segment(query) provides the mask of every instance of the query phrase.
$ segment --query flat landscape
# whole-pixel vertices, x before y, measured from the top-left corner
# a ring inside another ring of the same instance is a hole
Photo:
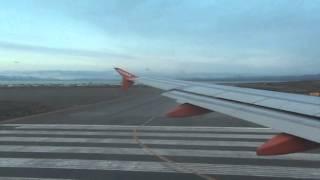
[[[166,112],[177,105],[175,101],[161,96],[161,91],[143,86],[135,86],[126,93],[116,86],[107,86],[103,87],[28,87],[0,88],[0,111],[2,123],[0,127],[0,179],[95,179],[176,179],[207,179],[230,180],[250,179],[254,180],[319,179],[320,154],[316,152],[301,153],[283,156],[257,157],[254,149],[278,132],[271,129],[263,127],[215,112],[203,116],[180,119],[173,119],[165,117]],[[320,82],[312,82],[240,84],[240,86],[286,91],[307,94],[311,92],[320,90]]]
[[[320,90],[320,82],[319,80],[316,80],[312,81],[301,81],[281,82],[276,82],[256,83],[247,83],[235,84],[240,87],[245,87],[258,89],[262,89],[275,91],[284,92],[294,93],[301,94],[308,94],[311,92],[319,92]]]

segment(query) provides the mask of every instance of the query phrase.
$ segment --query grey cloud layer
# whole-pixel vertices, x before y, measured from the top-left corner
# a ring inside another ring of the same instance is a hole
[[[108,58],[113,57],[111,58],[129,59],[133,59],[133,57],[132,56],[120,54],[103,52],[91,51],[85,50],[71,49],[59,48],[55,48],[43,46],[38,46],[15,43],[3,42],[0,41],[0,49],[4,49],[20,51],[26,51],[39,53],[52,54],[58,55],[77,56],[81,57],[100,58]]]
[[[136,57],[153,57],[161,59],[165,57],[171,57],[171,63],[178,67],[184,63],[198,68],[190,68],[190,72],[195,71],[207,71],[222,70],[228,72],[240,72],[289,74],[300,73],[319,73],[320,61],[320,52],[318,46],[320,39],[320,1],[288,0],[203,0],[199,1],[191,0],[82,0],[76,1],[72,0],[46,1],[35,0],[40,7],[48,8],[75,20],[85,22],[89,25],[97,28],[113,39],[120,48],[126,51],[126,55],[101,52],[71,50],[0,43],[0,47],[24,50],[39,51],[50,53],[59,53],[84,56],[105,57],[111,56],[132,59],[141,65],[148,58],[132,58]],[[224,67],[218,69],[214,67]]]

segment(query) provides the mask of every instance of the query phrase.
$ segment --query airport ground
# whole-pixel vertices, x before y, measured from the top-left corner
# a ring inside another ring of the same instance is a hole
[[[111,99],[119,96],[124,93],[120,91],[118,86],[98,86],[76,87],[31,87],[26,86],[24,87],[0,87],[0,120],[2,120],[34,114],[41,113],[74,106],[94,103]],[[274,83],[270,82],[264,83],[248,83],[230,84],[235,86],[269,90],[301,94],[308,94],[311,92],[320,92],[320,81],[295,81],[293,82],[280,82]],[[148,87],[139,87],[143,89]],[[145,92],[143,90],[139,92]]]
[[[30,87],[0,88],[0,111],[2,122],[0,129],[0,179],[19,179],[26,180],[27,178],[44,179],[109,179],[113,180],[132,179],[199,179],[238,180],[243,179],[264,180],[320,179],[320,154],[316,152],[301,153],[287,156],[257,157],[254,152],[257,147],[278,132],[216,112],[203,116],[181,119],[172,119],[165,117],[165,112],[177,105],[174,101],[161,96],[161,91],[143,86],[136,86],[127,92],[123,92],[117,87],[109,86],[105,87]],[[278,84],[283,89],[306,94],[316,89],[306,89],[306,84],[298,86],[294,84]],[[270,83],[256,86],[270,86]],[[275,83],[272,88],[276,87]]]

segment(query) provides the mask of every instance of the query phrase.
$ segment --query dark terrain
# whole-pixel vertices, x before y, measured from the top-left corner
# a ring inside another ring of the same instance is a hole
[[[316,81],[301,81],[285,82],[281,82],[273,83],[275,82],[259,83],[250,83],[236,84],[236,86],[243,87],[259,89],[262,89],[276,91],[293,93],[304,94],[308,94],[311,92],[319,92],[320,90],[320,80]]]
[[[109,100],[115,98],[124,93],[118,86],[95,86],[91,87],[0,87],[0,120],[9,119],[34,114],[52,111],[69,107],[95,103]],[[320,81],[294,81],[296,82],[262,83],[250,83],[232,84],[236,86],[276,91],[305,94],[312,92],[320,91]],[[134,87],[135,88],[145,89],[147,87],[139,86]]]
[[[319,179],[320,156],[317,151],[294,154],[287,156],[274,156],[264,157],[256,156],[255,149],[279,132],[258,125],[216,112],[212,112],[205,115],[179,119],[168,118],[165,113],[178,105],[175,101],[160,95],[162,91],[141,86],[135,86],[127,92],[122,91],[119,87],[49,87],[0,88],[1,112],[3,119],[10,119],[1,122],[0,130],[0,179],[4,180],[36,178],[37,179],[56,178],[65,180],[69,179],[92,180],[139,180],[143,179],[164,180],[196,180],[200,179],[237,180],[272,180]],[[289,82],[286,86],[289,90],[292,84],[296,90],[301,89],[300,93],[307,85],[302,83],[301,88]],[[35,113],[48,112],[52,112],[28,116]],[[278,84],[271,85],[267,84],[273,88]]]
[[[78,105],[89,104],[107,100],[111,99],[118,96],[120,92],[118,87],[107,86],[109,87],[4,87],[0,88],[0,120],[23,116],[32,114],[46,112]]]

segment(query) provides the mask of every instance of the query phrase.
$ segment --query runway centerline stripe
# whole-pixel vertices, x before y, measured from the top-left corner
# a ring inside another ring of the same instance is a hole
[[[255,151],[238,151],[216,150],[195,150],[175,149],[171,149],[151,148],[154,152],[160,155],[169,156],[175,156],[198,157],[223,158],[230,158],[253,159],[281,160],[291,160],[314,161],[320,161],[320,154],[304,153],[299,153],[287,155],[279,156],[257,156]],[[125,148],[103,147],[90,147],[58,146],[35,146],[13,145],[0,145],[0,152],[22,152],[45,153],[75,153],[98,154],[105,154],[128,155],[150,155],[140,148]]]
[[[272,137],[272,135],[246,134],[230,134],[208,133],[171,133],[165,132],[161,133],[147,132],[140,132],[139,135],[141,137],[183,137],[190,138],[194,137],[199,138],[223,138],[244,139],[268,139]],[[81,131],[77,132],[67,131],[40,131],[42,130],[37,131],[31,130],[31,131],[9,130],[0,130],[0,135],[12,134],[23,135],[23,134],[30,135],[34,134],[39,135],[81,135],[92,136],[96,135],[115,136],[132,136],[132,132],[91,132]]]
[[[174,172],[173,170],[164,165],[159,162],[128,161],[119,161],[97,160],[86,160],[64,159],[42,159],[20,158],[0,158],[0,167],[30,168],[70,169],[97,170],[112,170],[123,171],[146,172]],[[191,163],[175,163],[178,165],[192,169],[195,169],[203,174],[214,175],[233,175],[248,176],[273,177],[285,178],[308,179],[319,179],[320,173],[319,168],[308,168],[286,167],[281,167],[249,165],[235,165],[213,164]]]
[[[269,128],[264,128],[242,127],[201,127],[179,126],[147,126],[139,127],[141,126],[115,125],[91,125],[69,124],[5,124],[2,126],[17,126],[17,129],[32,129],[37,128],[41,129],[42,128],[51,129],[72,130],[72,129],[89,130],[127,130],[129,131],[134,129],[139,128],[139,130],[156,130],[169,131],[173,131],[180,132],[178,131],[200,132],[249,132],[274,133],[278,132],[274,130]]]
[[[60,143],[87,143],[116,144],[136,144],[136,142],[132,139],[131,138],[127,139],[107,138],[66,138],[62,137],[57,138],[41,137],[0,137],[0,142],[44,142],[53,143],[51,142]],[[206,141],[202,140],[172,140],[152,139],[141,139],[141,140],[144,144],[155,145],[179,145],[202,146],[209,146],[209,147],[213,146],[213,147],[217,146],[236,147],[255,147],[259,146],[264,143],[262,142],[239,141],[218,141],[210,140]]]

